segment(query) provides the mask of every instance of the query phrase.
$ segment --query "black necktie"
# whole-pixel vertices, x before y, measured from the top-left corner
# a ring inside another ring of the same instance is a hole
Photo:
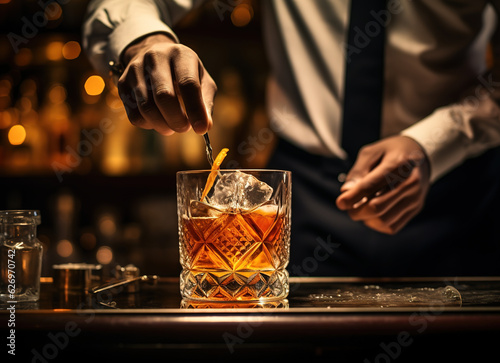
[[[391,16],[386,9],[386,0],[352,0],[346,52],[346,71],[342,131],[342,146],[347,153],[352,163],[361,147],[380,138],[380,130],[382,105],[385,37],[385,28]]]

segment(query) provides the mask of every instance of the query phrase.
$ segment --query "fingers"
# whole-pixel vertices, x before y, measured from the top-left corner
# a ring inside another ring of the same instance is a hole
[[[342,193],[336,201],[338,208],[342,210],[348,210],[353,208],[365,199],[369,199],[386,191],[394,189],[408,178],[412,173],[414,169],[420,167],[422,163],[417,164],[413,158],[414,153],[398,152],[396,147],[391,147],[394,143],[390,138],[385,146],[381,147],[382,141],[378,144],[372,144],[362,148],[354,165],[346,177],[346,182],[341,188]]]
[[[361,221],[372,229],[385,233],[394,233],[398,231],[423,208],[429,185],[429,167],[428,160],[419,144],[412,139],[404,136],[393,136],[368,145],[362,148],[353,167],[346,177],[346,183],[341,187],[342,194],[337,198],[336,203],[339,209],[348,211],[349,216],[356,221]]]
[[[158,107],[149,82],[150,78],[145,71],[144,63],[131,63],[118,82],[118,88],[120,96],[123,102],[129,119],[132,124],[143,129],[153,129],[164,135],[169,135],[174,132],[165,121],[164,117]]]
[[[135,93],[128,82],[124,81],[128,75],[126,70],[120,78],[117,85],[120,97],[122,101],[128,117],[131,123],[139,127],[148,128],[149,125],[146,124],[146,120],[142,116],[138,108]]]
[[[351,219],[358,221],[363,220],[368,220],[376,218],[381,219],[386,225],[391,225],[401,218],[405,211],[411,209],[415,209],[420,201],[420,196],[416,187],[410,184],[392,191],[381,196],[373,198],[357,208],[350,210],[348,213]]]
[[[394,169],[388,170],[386,165],[380,164],[368,173],[362,178],[358,179],[347,188],[343,189],[347,190],[339,196],[336,202],[339,209],[346,210],[353,208],[357,204],[365,198],[369,199],[373,197],[378,193],[384,192],[390,184],[388,182],[388,175],[396,175]],[[391,185],[392,189],[395,185]]]
[[[164,135],[186,132],[192,127],[196,133],[202,134],[208,131],[213,124],[211,116],[214,98],[217,88],[213,80],[203,67],[197,55],[190,49],[179,44],[169,45],[154,46],[134,57],[128,64],[118,83],[118,90],[125,107],[128,117],[132,124],[145,129],[153,129]]]
[[[174,81],[170,72],[170,60],[164,56],[158,54],[145,57],[145,62],[149,70],[149,80],[154,100],[162,116],[164,122],[172,132],[182,133],[188,131],[190,127],[189,121],[183,109],[175,87]]]
[[[356,221],[364,220],[381,217],[388,214],[404,197],[408,192],[410,186],[406,186],[406,188],[401,188],[398,190],[392,190],[370,199],[366,198],[365,202],[349,210],[348,213],[351,218]]]
[[[216,84],[208,72],[207,73],[200,63],[200,71],[202,83],[202,94],[205,107],[208,118],[208,123],[209,129],[212,127],[213,123],[212,115],[213,113],[214,100],[217,92],[217,88]]]
[[[408,209],[397,219],[391,222],[386,221],[380,218],[375,218],[364,221],[364,224],[368,227],[373,229],[379,232],[392,235],[397,233],[416,215],[417,215],[420,209]]]
[[[414,174],[397,187],[386,192],[369,199],[363,204],[348,211],[350,218],[356,221],[362,221],[368,226],[373,229],[383,233],[392,234],[396,233],[412,218],[422,209],[424,197],[420,190],[418,174],[416,168]]]
[[[356,183],[368,174],[374,167],[380,163],[380,160],[383,155],[378,149],[372,150],[370,146],[366,146],[361,149],[355,162],[353,166],[346,176],[346,182],[342,185],[341,190],[343,192],[348,190],[353,187]]]
[[[182,102],[189,121],[196,133],[201,134],[206,133],[211,125],[211,117],[207,112],[202,91],[202,85],[200,75],[200,61],[194,52],[185,52],[180,55],[172,59],[173,65],[174,75]]]

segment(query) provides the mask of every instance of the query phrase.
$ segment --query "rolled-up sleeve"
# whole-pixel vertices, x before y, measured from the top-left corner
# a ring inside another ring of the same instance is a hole
[[[146,35],[156,33],[164,33],[169,35],[178,42],[178,39],[171,27],[177,23],[186,13],[205,0],[94,0],[89,3],[85,20],[83,26],[83,47],[91,63],[100,73],[107,73],[109,61],[119,62],[122,52],[129,44]]]

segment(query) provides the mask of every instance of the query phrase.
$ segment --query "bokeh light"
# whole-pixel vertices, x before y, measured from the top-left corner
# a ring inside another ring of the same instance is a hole
[[[99,231],[105,236],[109,236],[107,237],[113,236],[116,232],[117,229],[116,224],[115,218],[111,215],[106,214],[102,216],[99,220],[98,225]]]
[[[96,253],[96,258],[98,262],[98,263],[103,264],[105,265],[110,263],[113,259],[113,253],[111,248],[107,246],[101,246]]]
[[[31,100],[27,97],[24,96],[20,98],[19,99],[16,104],[17,104],[18,108],[24,113],[26,113],[32,110],[33,106]]]
[[[61,59],[62,57],[62,53],[63,43],[59,41],[52,41],[54,42],[50,42],[46,48],[46,55],[47,59],[53,61],[57,61]]]
[[[60,18],[62,14],[62,9],[60,5],[54,1],[53,1],[46,6],[45,11],[45,16],[47,20],[52,21],[56,20]]]
[[[93,96],[99,95],[104,91],[105,85],[103,78],[97,75],[91,75],[86,81],[84,85],[85,90],[88,95]]]
[[[12,117],[10,112],[8,111],[0,111],[0,129],[4,129],[9,127],[12,123]]]
[[[238,27],[243,27],[245,26],[252,20],[253,16],[253,8],[248,4],[243,3],[239,5],[234,8],[231,14],[231,20],[233,24],[234,25]]]
[[[26,137],[26,132],[25,128],[21,125],[15,125],[10,128],[10,129],[8,133],[8,139],[10,144],[13,145],[20,145],[25,141]]]
[[[190,167],[196,167],[204,157],[204,144],[200,140],[200,136],[193,132],[190,132],[183,135],[183,141],[181,145],[181,150],[182,160]]]
[[[66,100],[67,96],[67,92],[64,86],[60,84],[54,84],[50,89],[48,95],[50,101],[55,104],[59,104],[64,102]]]
[[[76,41],[70,41],[66,43],[65,43],[62,49],[62,54],[65,59],[70,60],[78,58],[81,52],[81,48],[80,44]]]
[[[73,245],[69,240],[63,239],[58,242],[56,247],[56,251],[58,255],[64,258],[71,256],[74,250]]]

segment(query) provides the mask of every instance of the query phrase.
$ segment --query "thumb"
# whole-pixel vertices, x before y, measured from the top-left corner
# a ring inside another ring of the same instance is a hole
[[[344,192],[350,189],[356,185],[359,180],[358,176],[350,179],[348,181],[347,177],[346,180],[342,185],[340,189],[341,192]]]
[[[377,166],[380,160],[380,153],[373,150],[365,149],[359,153],[356,160],[354,164],[346,176],[345,183],[341,186],[340,191],[344,192],[352,188],[372,170],[376,166]]]

